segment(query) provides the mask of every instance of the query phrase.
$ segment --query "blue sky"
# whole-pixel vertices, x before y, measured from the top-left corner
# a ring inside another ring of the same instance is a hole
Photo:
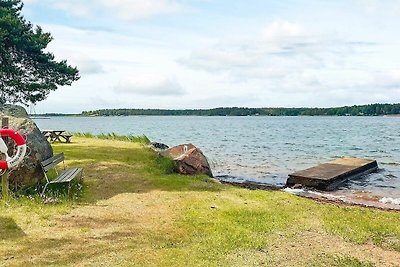
[[[50,94],[49,98],[36,106],[36,112],[65,112],[70,113],[103,108],[208,108],[225,106],[272,107],[321,107],[386,102],[391,103],[400,102],[400,34],[400,0],[350,0],[344,1],[282,0],[278,1],[172,0],[63,0],[25,0],[24,16],[34,24],[40,25],[54,37],[48,48],[59,59],[67,59],[69,63],[80,68],[82,78],[69,87],[62,87]]]

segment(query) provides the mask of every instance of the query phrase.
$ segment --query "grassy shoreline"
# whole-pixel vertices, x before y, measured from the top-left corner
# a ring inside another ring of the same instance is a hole
[[[271,192],[259,190],[249,190],[216,183],[204,176],[185,177],[169,173],[171,162],[158,157],[154,152],[137,142],[81,137],[74,137],[72,144],[53,144],[55,152],[65,152],[68,166],[80,166],[84,168],[85,183],[83,195],[76,201],[67,201],[56,204],[44,204],[34,199],[22,198],[11,201],[8,205],[0,204],[0,266],[38,266],[42,265],[65,266],[96,266],[102,263],[106,266],[396,266],[400,265],[400,213],[388,212],[363,208],[343,207],[321,204],[282,192]]]

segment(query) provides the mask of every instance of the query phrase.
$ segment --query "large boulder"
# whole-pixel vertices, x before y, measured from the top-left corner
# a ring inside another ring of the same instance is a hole
[[[210,176],[208,177],[213,177],[211,169],[206,157],[204,155],[200,149],[196,147],[192,144],[183,144],[168,149],[159,153],[163,156],[171,157],[174,160],[175,164],[176,171],[181,174],[186,175],[195,175],[204,174]]]
[[[53,151],[51,146],[33,121],[29,117],[24,108],[16,105],[0,105],[0,117],[9,117],[9,128],[20,132],[24,137],[27,143],[27,150],[26,155],[22,163],[12,169],[10,175],[10,188],[15,189],[22,187],[36,185],[44,176],[40,164],[40,162],[53,156]],[[14,142],[9,140],[9,155],[14,155],[15,150],[10,148],[15,147]],[[4,158],[4,154],[0,156]]]

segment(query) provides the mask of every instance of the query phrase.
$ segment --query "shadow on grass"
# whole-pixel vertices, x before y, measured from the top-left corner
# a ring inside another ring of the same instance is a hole
[[[142,239],[149,238],[148,234],[138,235],[134,232],[130,231],[116,231],[97,236],[71,236],[67,238],[59,237],[55,236],[54,238],[27,239],[15,246],[9,246],[1,257],[8,259],[7,266],[90,266],[114,266],[119,265],[118,261],[125,262],[124,266],[148,266],[146,265],[138,265],[134,264],[135,259],[140,261],[140,250],[137,246],[148,245],[153,248],[155,244],[149,244]],[[156,235],[156,243],[159,244],[168,240],[164,235]],[[112,260],[102,264],[101,258],[112,259]],[[139,259],[134,255],[138,252]],[[125,257],[132,257],[132,259],[126,259]]]
[[[55,153],[64,152],[67,161],[67,165],[74,166],[81,166],[84,170],[84,192],[82,202],[94,202],[98,200],[110,198],[118,194],[125,193],[146,193],[154,190],[169,191],[210,191],[214,192],[222,190],[224,186],[218,183],[206,176],[184,176],[171,173],[173,166],[172,160],[160,157],[156,152],[142,147],[134,148],[118,148],[110,146],[104,147],[89,147],[79,146],[57,145],[55,148]]]
[[[28,240],[21,246],[16,249],[11,248],[5,253],[11,255],[19,255],[8,262],[14,266],[45,266],[49,265],[64,266],[75,266],[85,260],[95,259],[108,251],[105,245],[89,244],[84,240],[80,238],[43,238],[36,240]],[[25,254],[28,252],[29,256]]]
[[[0,240],[4,240],[15,239],[23,237],[26,235],[22,229],[18,226],[14,220],[14,219],[7,217],[0,217]]]

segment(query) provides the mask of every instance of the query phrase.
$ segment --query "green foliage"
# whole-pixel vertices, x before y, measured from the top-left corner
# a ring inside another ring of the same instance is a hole
[[[165,174],[169,174],[173,173],[175,165],[173,159],[172,159],[168,157],[163,157],[159,155],[156,158],[155,162],[156,162],[157,169],[161,171],[161,173]]]
[[[106,134],[102,133],[103,134],[96,135],[89,133],[74,133],[74,136],[78,137],[95,138],[106,140],[112,140],[127,141],[137,143],[145,144],[149,144],[150,142],[149,138],[148,137],[144,135],[138,136],[131,135],[127,136],[122,136],[118,135],[115,133],[110,133]]]
[[[50,92],[56,90],[58,86],[71,85],[72,82],[78,80],[79,76],[77,68],[69,66],[65,60],[59,62],[55,61],[53,54],[44,51],[48,45],[53,40],[51,34],[45,32],[38,26],[35,28],[30,22],[25,20],[21,14],[23,3],[19,0],[1,0],[0,5],[0,105],[7,102],[14,103],[19,102],[24,104],[33,103],[43,100],[47,97]]]
[[[106,109],[91,111],[83,111],[81,115],[88,116],[133,116],[137,115],[156,116],[160,116],[164,115],[171,116],[374,116],[383,115],[400,114],[400,104],[372,104],[370,105],[337,107],[331,108],[253,108],[233,107],[209,109],[198,109],[176,110],[148,109]]]

